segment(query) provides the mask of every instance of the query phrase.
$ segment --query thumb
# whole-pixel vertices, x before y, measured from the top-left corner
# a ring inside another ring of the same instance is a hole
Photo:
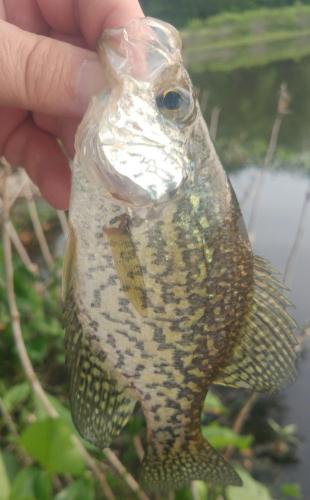
[[[24,31],[9,23],[0,20],[0,105],[11,106],[55,115],[68,116],[77,116],[82,115],[91,96],[105,86],[105,80],[103,70],[95,53],[63,42]]]

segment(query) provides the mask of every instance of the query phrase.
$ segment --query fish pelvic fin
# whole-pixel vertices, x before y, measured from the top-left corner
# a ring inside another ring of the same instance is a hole
[[[205,481],[214,485],[229,485],[242,486],[242,482],[239,476],[231,466],[216,451],[201,435],[199,441],[188,442],[176,450],[170,447],[166,453],[157,451],[150,442],[147,451],[143,461],[141,474],[143,483],[148,490],[177,490],[184,487],[194,480],[198,480]]]
[[[70,260],[65,263],[64,307],[63,318],[66,332],[65,339],[66,362],[69,373],[69,385],[70,403],[73,422],[80,433],[85,439],[100,448],[108,447],[113,439],[118,436],[132,414],[136,403],[127,393],[125,389],[113,376],[106,361],[105,355],[96,344],[89,334],[86,334],[78,317],[78,311],[74,295],[75,252],[71,242],[69,249]]]
[[[253,302],[240,336],[231,358],[227,365],[221,369],[213,383],[238,388],[250,389],[259,392],[275,392],[294,382],[297,375],[296,368],[297,348],[298,344],[294,336],[294,331],[297,327],[296,323],[287,311],[287,307],[291,305],[285,295],[286,288],[277,278],[269,263],[257,256],[254,259],[254,293]]]

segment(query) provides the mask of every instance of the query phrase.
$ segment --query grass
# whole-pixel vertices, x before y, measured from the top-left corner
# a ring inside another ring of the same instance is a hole
[[[264,64],[280,59],[299,58],[310,54],[310,6],[298,6],[278,9],[262,9],[240,13],[227,13],[212,17],[207,20],[192,20],[183,34],[185,50],[185,59],[189,62],[189,66],[197,71],[212,70],[229,70],[241,67],[246,67]]]

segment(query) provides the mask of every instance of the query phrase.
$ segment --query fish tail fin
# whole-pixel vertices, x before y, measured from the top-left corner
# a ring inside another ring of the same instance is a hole
[[[185,486],[193,480],[200,480],[208,482],[215,485],[229,485],[242,486],[242,481],[236,472],[212,446],[202,437],[197,441],[189,442],[176,450],[172,447],[160,452],[149,443],[147,451],[142,464],[142,480],[146,489],[176,490]]]

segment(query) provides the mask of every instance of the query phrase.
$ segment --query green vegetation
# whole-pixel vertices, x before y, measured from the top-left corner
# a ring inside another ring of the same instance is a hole
[[[169,2],[164,0],[140,0],[146,14],[155,17],[164,19],[178,27],[185,27],[191,19],[204,19],[225,12],[242,12],[248,10],[253,10],[261,8],[280,8],[294,5],[298,6],[303,4],[310,5],[310,0],[304,0],[300,1],[294,0],[206,0],[170,0]]]
[[[207,70],[216,71],[220,70],[227,71],[241,67],[248,67],[267,64],[273,61],[289,59],[298,59],[310,54],[310,6],[298,6],[279,9],[264,9],[239,13],[225,13],[206,20],[192,20],[183,34],[185,50],[185,58],[191,69],[197,72]]]
[[[213,111],[216,107],[220,108],[219,126],[216,141],[216,147],[220,157],[226,168],[231,169],[246,165],[262,165],[266,154],[272,128],[276,113],[280,86],[282,82],[286,82],[291,99],[289,111],[282,124],[276,157],[272,167],[284,169],[296,170],[310,175],[310,145],[309,141],[310,129],[310,102],[308,98],[308,88],[306,83],[310,77],[310,57],[299,60],[282,60],[266,65],[254,66],[239,68],[229,71],[220,71],[204,70],[191,68],[191,76],[202,94],[202,101],[208,96],[207,106],[204,110],[206,120],[210,124]]]

